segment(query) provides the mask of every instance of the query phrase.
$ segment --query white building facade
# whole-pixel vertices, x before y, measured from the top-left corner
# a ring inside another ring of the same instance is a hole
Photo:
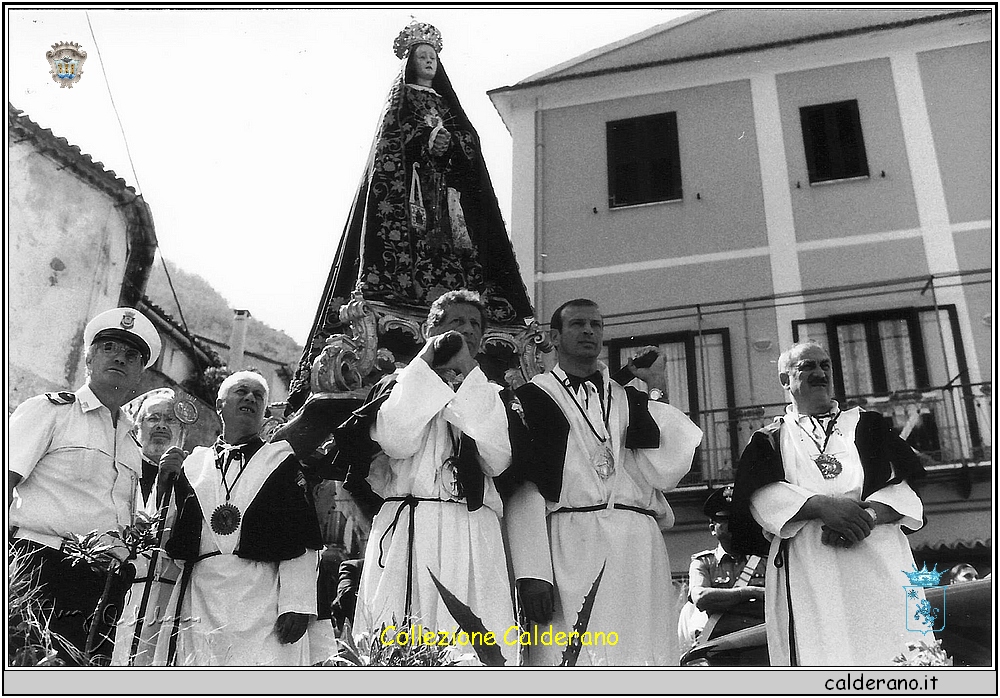
[[[832,352],[839,397],[891,415],[903,436],[931,463],[932,476],[922,492],[932,522],[910,540],[929,555],[985,555],[991,544],[989,481],[992,477],[993,17],[989,10],[911,10],[724,9],[696,12],[490,93],[513,138],[512,238],[520,267],[540,321],[566,300],[583,296],[598,301],[606,317],[606,357],[613,369],[640,345],[658,344],[667,355],[668,399],[700,422],[707,435],[692,472],[671,499],[680,512],[672,543],[690,553],[713,545],[699,510],[707,490],[732,481],[733,464],[751,432],[780,412],[784,398],[775,375],[780,350],[803,338],[814,338]],[[676,576],[686,570],[685,558],[673,555]]]

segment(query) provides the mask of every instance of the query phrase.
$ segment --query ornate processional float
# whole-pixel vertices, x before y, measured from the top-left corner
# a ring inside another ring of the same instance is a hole
[[[467,117],[437,56],[442,50],[442,35],[431,25],[414,21],[399,34],[392,48],[402,64],[385,103],[374,140],[303,354],[291,385],[285,424],[275,433],[291,443],[303,464],[321,478],[340,479],[330,466],[337,447],[331,432],[363,402],[372,385],[413,358],[425,342],[423,324],[431,302],[447,291],[464,288],[478,292],[486,306],[489,324],[478,360],[490,380],[515,387],[543,370],[542,355],[551,349],[535,320],[483,157],[478,134]]]

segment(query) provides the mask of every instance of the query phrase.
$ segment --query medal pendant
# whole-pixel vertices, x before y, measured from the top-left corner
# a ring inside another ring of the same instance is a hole
[[[613,452],[606,447],[596,453],[593,460],[593,465],[597,473],[603,481],[609,478],[615,473],[615,462]]]
[[[828,480],[836,478],[842,472],[843,467],[839,460],[830,454],[821,453],[816,457],[814,461],[824,478]]]
[[[214,511],[210,520],[210,525],[213,531],[220,535],[229,535],[235,532],[240,524],[241,518],[240,510],[234,505],[228,503],[218,506]]]
[[[441,467],[439,476],[442,489],[451,497],[460,498],[464,497],[463,489],[458,478],[457,465],[455,457],[449,457]]]

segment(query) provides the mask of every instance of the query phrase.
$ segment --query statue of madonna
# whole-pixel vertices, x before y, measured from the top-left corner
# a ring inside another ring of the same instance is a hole
[[[532,311],[483,157],[479,137],[458,100],[439,57],[443,44],[440,32],[431,25],[414,21],[399,33],[392,48],[402,63],[386,100],[361,182],[292,388],[297,395],[307,388],[309,367],[329,336],[343,332],[337,309],[357,292],[365,299],[422,315],[443,292],[464,288],[480,293],[491,325],[522,325]]]
[[[366,168],[341,244],[334,272],[340,277],[326,296],[348,297],[356,289],[368,300],[426,308],[445,291],[461,288],[479,291],[487,305],[491,323],[509,324],[532,314],[483,157],[479,137],[458,100],[439,58],[442,47],[441,32],[427,23],[412,22],[395,38],[394,53],[401,61],[400,71],[389,92]],[[357,264],[357,275],[347,273],[352,264]]]

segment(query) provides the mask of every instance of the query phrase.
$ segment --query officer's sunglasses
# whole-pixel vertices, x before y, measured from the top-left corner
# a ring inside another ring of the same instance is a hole
[[[137,350],[130,346],[121,342],[113,340],[107,340],[99,343],[98,348],[104,356],[113,356],[122,355],[128,364],[134,364],[140,362],[142,358],[141,353]]]

